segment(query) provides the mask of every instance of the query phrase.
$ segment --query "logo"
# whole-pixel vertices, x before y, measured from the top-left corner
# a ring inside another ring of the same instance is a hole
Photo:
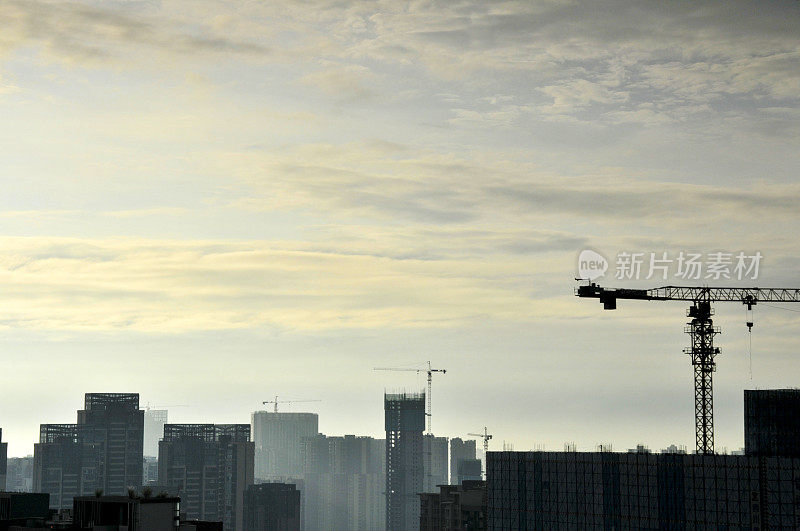
[[[603,277],[608,269],[609,265],[605,257],[594,251],[586,249],[580,252],[578,259],[578,268],[579,278],[583,279],[587,279],[591,281]]]

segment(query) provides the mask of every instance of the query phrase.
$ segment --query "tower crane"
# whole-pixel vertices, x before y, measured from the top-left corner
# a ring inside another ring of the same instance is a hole
[[[715,357],[720,353],[719,348],[713,346],[713,337],[721,332],[719,327],[715,327],[711,317],[714,313],[711,302],[738,302],[747,306],[748,311],[759,302],[800,302],[800,289],[764,288],[698,287],[671,286],[649,289],[608,289],[591,282],[587,285],[578,286],[574,294],[579,297],[598,298],[605,310],[615,310],[618,299],[657,301],[687,301],[691,303],[686,315],[691,319],[684,331],[690,335],[691,347],[684,349],[684,353],[689,354],[694,368],[695,422],[696,434],[696,449],[698,454],[714,454],[713,402],[712,376],[716,369]],[[752,328],[752,321],[747,321],[748,328]]]
[[[484,427],[484,434],[476,433],[468,433],[469,436],[478,437],[483,439],[484,453],[488,452],[488,448],[489,442],[492,438],[492,434],[488,434],[488,428]]]
[[[262,402],[263,405],[270,404],[274,404],[274,412],[278,414],[278,404],[287,404],[303,402],[319,402],[322,400],[285,400],[279,401],[277,394],[274,400],[271,400]]]
[[[430,361],[427,361],[427,369],[411,368],[393,368],[377,367],[372,370],[399,371],[409,371],[418,373],[423,372],[427,372],[427,410],[426,414],[427,418],[427,434],[432,436],[432,425],[431,421],[432,413],[432,401],[431,397],[432,387],[432,374],[438,372],[444,374],[446,373],[446,369],[433,369]]]

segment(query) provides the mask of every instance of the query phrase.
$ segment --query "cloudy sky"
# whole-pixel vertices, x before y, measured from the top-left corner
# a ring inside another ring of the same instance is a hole
[[[800,4],[796,2],[599,2],[138,0],[0,1],[0,345],[4,364],[0,424],[11,455],[31,454],[40,423],[72,422],[86,391],[134,391],[153,405],[187,405],[170,411],[172,422],[248,422],[250,413],[271,397],[315,399],[322,432],[381,435],[383,389],[419,389],[425,379],[412,372],[373,372],[375,366],[411,367],[428,359],[449,372],[434,379],[434,432],[455,437],[489,426],[496,447],[560,449],[566,440],[580,447],[694,444],[692,374],[685,348],[685,303],[623,302],[615,313],[573,296],[578,252],[594,248],[613,262],[619,252],[761,252],[760,278],[739,285],[800,287],[797,240],[800,196]],[[752,379],[743,307],[717,306],[722,353],[715,379],[717,446],[742,447],[742,389],[800,385],[799,312],[759,305],[752,337]],[[617,281],[609,270],[605,284],[654,286],[677,281]]]

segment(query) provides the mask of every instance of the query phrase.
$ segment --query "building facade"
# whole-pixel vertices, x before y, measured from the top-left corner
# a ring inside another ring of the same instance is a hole
[[[386,531],[405,531],[418,529],[420,504],[418,494],[422,492],[424,475],[423,456],[423,431],[425,427],[425,393],[384,394],[386,444]]]
[[[424,471],[423,488],[422,492],[426,492],[433,493],[438,492],[438,485],[447,485],[449,481],[448,472],[448,438],[444,437],[436,437],[430,434],[425,434],[423,438],[423,465]]]
[[[800,459],[736,455],[654,454],[647,452],[614,453],[610,452],[489,452],[487,466],[488,500],[488,528],[509,530],[556,529],[797,529],[800,525]]]
[[[125,496],[83,496],[74,498],[73,513],[73,529],[88,530],[162,531],[175,531],[180,523],[180,499],[167,497],[144,498]]]
[[[457,485],[462,481],[459,477],[459,468],[461,461],[468,460],[475,460],[477,457],[476,451],[477,451],[476,441],[472,439],[464,440],[460,438],[452,438],[450,441],[450,485]],[[467,479],[481,479],[480,477]]]
[[[467,480],[457,485],[441,485],[438,493],[420,493],[420,531],[487,530],[487,491],[486,482],[479,480]]]
[[[33,456],[25,456],[27,457],[8,458],[7,463],[6,490],[10,492],[33,492]]]
[[[744,390],[745,440],[745,451],[746,455],[764,456],[800,457],[800,389],[774,389],[770,390]]]
[[[256,485],[251,485],[246,489],[244,499],[244,531],[298,531],[302,530],[300,509],[301,501],[301,494],[296,485],[284,483],[265,483]]]
[[[305,497],[305,530],[312,531],[334,529],[357,531],[375,531],[384,529],[386,500],[383,494],[385,486],[385,440],[349,435],[342,437],[328,437],[321,435],[304,439],[302,448]]]
[[[301,442],[303,438],[316,436],[318,432],[318,415],[313,413],[302,413],[258,411],[251,414],[251,421],[255,446],[255,477],[261,480],[272,479],[278,477],[301,477],[303,465],[301,455]]]
[[[190,519],[222,521],[226,530],[243,531],[243,502],[245,489],[253,483],[254,447],[250,439],[250,426],[246,424],[165,424],[163,440],[159,444],[158,468],[159,472],[159,484],[168,488],[170,492],[178,492],[181,499],[181,510]]]

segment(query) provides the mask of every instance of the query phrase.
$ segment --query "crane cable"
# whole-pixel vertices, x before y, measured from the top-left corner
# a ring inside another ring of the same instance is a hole
[[[753,311],[751,307],[746,309],[746,324],[748,329],[749,339],[749,377],[752,382],[752,378],[753,380],[752,371],[752,328],[754,323],[753,318]]]

